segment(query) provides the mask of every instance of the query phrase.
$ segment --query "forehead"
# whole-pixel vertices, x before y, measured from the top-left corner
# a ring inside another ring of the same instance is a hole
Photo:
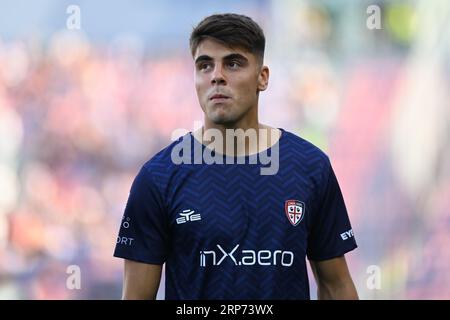
[[[253,58],[253,54],[244,49],[240,48],[232,48],[220,42],[216,41],[212,39],[206,39],[202,41],[198,45],[194,54],[194,61],[198,56],[206,55],[214,59],[220,59],[231,54],[239,54],[249,59]]]

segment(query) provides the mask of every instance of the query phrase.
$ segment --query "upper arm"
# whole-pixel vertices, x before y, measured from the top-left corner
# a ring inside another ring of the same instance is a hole
[[[333,260],[333,258],[341,256],[357,247],[350,221],[343,197],[335,174],[329,160],[325,169],[323,171],[323,176],[315,198],[316,206],[309,212],[310,216],[310,227],[308,237],[307,255],[309,260],[318,261]]]
[[[124,278],[122,298],[123,300],[132,299],[155,299],[158,289],[161,277],[162,265],[150,264],[124,259]]]
[[[318,286],[318,299],[358,299],[357,292],[352,279],[344,256],[321,261],[310,261],[311,267]]]
[[[318,261],[310,261],[311,267],[315,278],[318,283],[322,282],[331,284],[336,283],[343,281],[351,280],[350,274],[348,268],[344,255],[333,259]]]
[[[168,238],[168,228],[167,213],[162,196],[148,169],[144,165],[133,182],[120,226],[119,235],[113,256],[124,258],[124,271],[122,299],[155,299],[160,282],[162,266],[166,259]]]

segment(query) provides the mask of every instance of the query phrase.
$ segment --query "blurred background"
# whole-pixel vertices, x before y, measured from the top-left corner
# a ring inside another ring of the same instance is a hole
[[[190,31],[204,17],[213,13],[234,12],[249,15],[264,28],[267,40],[266,62],[271,71],[269,88],[260,97],[260,121],[294,132],[317,145],[330,156],[344,195],[359,248],[346,256],[360,297],[364,299],[450,299],[450,95],[450,2],[443,0],[391,1],[313,0],[207,1],[192,0],[150,1],[112,1],[0,0],[0,299],[119,299],[122,286],[122,260],[112,257],[118,230],[132,180],[143,163],[170,142],[171,133],[178,128],[193,129],[194,121],[202,119],[193,84],[193,65],[188,46]],[[70,265],[80,266],[82,289],[67,289]],[[314,280],[310,276],[312,298],[316,297]],[[377,7],[382,21],[377,29]],[[164,298],[163,287],[157,297]]]

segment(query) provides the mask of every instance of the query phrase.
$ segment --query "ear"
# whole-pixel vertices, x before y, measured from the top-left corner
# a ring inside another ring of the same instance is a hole
[[[258,83],[257,87],[258,91],[262,91],[266,90],[268,86],[269,74],[269,68],[266,66],[262,66],[258,76]]]

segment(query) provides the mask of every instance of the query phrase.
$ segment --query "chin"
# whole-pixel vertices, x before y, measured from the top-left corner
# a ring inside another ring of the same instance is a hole
[[[227,117],[213,117],[209,119],[215,124],[218,125],[228,125],[235,122]]]
[[[227,112],[218,112],[216,111],[218,110],[214,111],[208,116],[209,120],[218,125],[223,125],[235,122],[236,119],[232,115]]]
[[[232,111],[237,111],[235,110],[230,110],[233,109],[228,107],[226,108],[218,108],[211,110],[208,114],[208,119],[213,123],[217,125],[232,126],[240,120],[245,114],[246,113],[237,113]]]

